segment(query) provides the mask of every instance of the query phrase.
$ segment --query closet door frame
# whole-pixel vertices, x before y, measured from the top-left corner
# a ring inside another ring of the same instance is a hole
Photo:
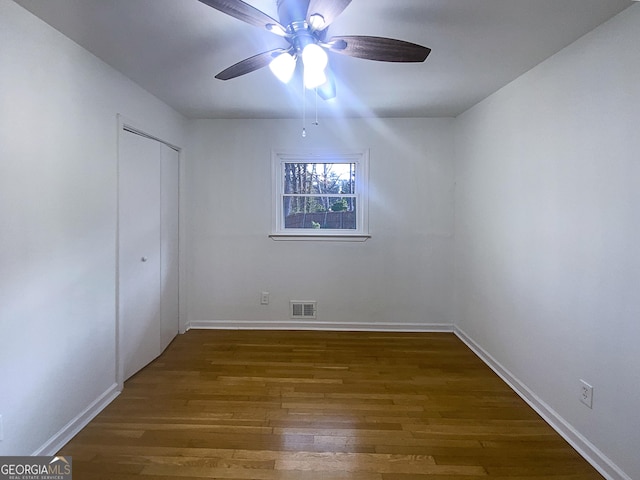
[[[116,273],[115,277],[116,293],[115,352],[115,362],[116,381],[119,391],[123,390],[125,378],[125,368],[122,347],[122,339],[123,331],[121,309],[120,288],[119,284],[120,280],[120,233],[119,229],[120,199],[120,174],[121,150],[120,146],[122,135],[126,132],[133,133],[161,143],[177,152],[179,165],[178,170],[178,226],[179,230],[178,235],[179,240],[178,255],[178,311],[179,315],[178,324],[178,335],[186,332],[185,322],[184,283],[185,279],[183,246],[184,230],[184,216],[182,211],[183,199],[183,192],[184,166],[182,148],[156,134],[140,123],[118,114],[117,119],[117,173],[118,189],[116,194],[117,200],[116,218],[117,222],[115,239],[116,253]]]

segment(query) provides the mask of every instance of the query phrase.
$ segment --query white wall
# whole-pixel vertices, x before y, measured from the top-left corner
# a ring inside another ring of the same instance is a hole
[[[640,478],[640,346],[640,134],[640,5],[633,6],[462,115],[457,121],[455,281],[457,293],[456,315],[459,328],[532,392],[570,429],[575,429],[592,455],[602,454],[633,478]],[[578,402],[579,378],[595,386],[592,411]]]
[[[504,367],[605,460],[622,468],[630,478],[640,478],[638,403],[640,284],[639,138],[640,70],[637,47],[640,43],[640,6],[634,6],[456,119],[327,120],[300,139],[300,120],[198,120],[188,125],[190,154],[186,177],[188,265],[187,292],[188,321],[206,326],[285,326],[289,299],[319,300],[318,327],[429,328],[453,324]],[[0,455],[29,454],[47,446],[66,425],[115,387],[116,113],[120,113],[174,144],[183,145],[183,119],[162,103],[9,0],[0,0],[0,387],[0,413],[5,428]],[[278,242],[269,239],[271,199],[270,153],[273,148],[369,148],[371,153],[371,239],[364,243]],[[592,411],[577,402],[579,377],[596,386]],[[259,292],[271,291],[271,305],[259,306]],[[454,250],[454,156],[457,160]]]
[[[105,64],[9,0],[0,0],[0,407],[5,435],[0,444],[0,455],[29,455],[48,445],[65,426],[103,396],[112,394],[115,382],[115,316],[117,112],[140,122],[159,136],[179,145],[183,143],[183,118]]]
[[[441,324],[452,324],[453,138],[453,121],[449,119],[390,119],[386,120],[325,120],[318,126],[308,126],[308,138],[301,138],[301,120],[200,120],[190,124],[188,191],[189,257],[188,302],[189,320],[195,325],[279,327],[287,323],[289,300],[318,300],[318,317],[315,326],[375,328],[433,328]],[[370,229],[372,238],[363,243],[325,242],[282,242],[267,238],[271,228],[271,153],[273,148],[370,149]],[[271,305],[261,306],[259,302],[262,289],[271,292]]]

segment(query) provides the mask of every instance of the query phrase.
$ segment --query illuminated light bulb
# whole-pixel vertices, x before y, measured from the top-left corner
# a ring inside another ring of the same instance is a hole
[[[318,45],[314,43],[310,43],[304,47],[302,54],[303,64],[304,62],[305,69],[312,69],[318,71],[324,70],[328,62],[328,58],[327,54],[323,48]]]
[[[309,69],[305,67],[304,72],[304,84],[307,89],[314,89],[321,86],[327,82],[327,78],[325,73],[323,70],[319,70]]]
[[[321,98],[327,101],[334,99],[336,96],[336,87],[335,82],[332,77],[327,76],[327,81],[323,84],[317,87],[317,91]],[[325,74],[326,76],[326,71]]]
[[[304,79],[305,87],[309,89],[314,89],[324,84],[327,80],[324,70],[326,68],[328,61],[327,53],[318,44],[310,43],[304,47],[302,54],[302,58],[304,66]]]
[[[323,29],[325,25],[325,21],[324,17],[320,14],[314,14],[309,17],[309,23],[312,29],[318,31],[316,30],[321,30]]]
[[[292,77],[295,70],[296,64],[295,57],[288,53],[282,53],[272,60],[269,65],[270,69],[275,76],[282,82],[286,84],[290,81]]]

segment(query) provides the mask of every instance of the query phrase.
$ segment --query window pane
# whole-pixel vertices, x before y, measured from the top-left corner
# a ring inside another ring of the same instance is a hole
[[[283,200],[283,208],[285,224],[285,229],[323,229],[356,230],[356,199],[352,197],[338,197],[316,196],[309,197],[295,196],[286,196]]]
[[[284,186],[283,193],[288,194],[355,194],[355,163],[284,163]]]

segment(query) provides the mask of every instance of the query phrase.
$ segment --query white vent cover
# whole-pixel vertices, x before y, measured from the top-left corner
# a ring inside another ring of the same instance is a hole
[[[312,319],[316,319],[316,301],[290,301],[290,318],[295,319],[299,318]]]

